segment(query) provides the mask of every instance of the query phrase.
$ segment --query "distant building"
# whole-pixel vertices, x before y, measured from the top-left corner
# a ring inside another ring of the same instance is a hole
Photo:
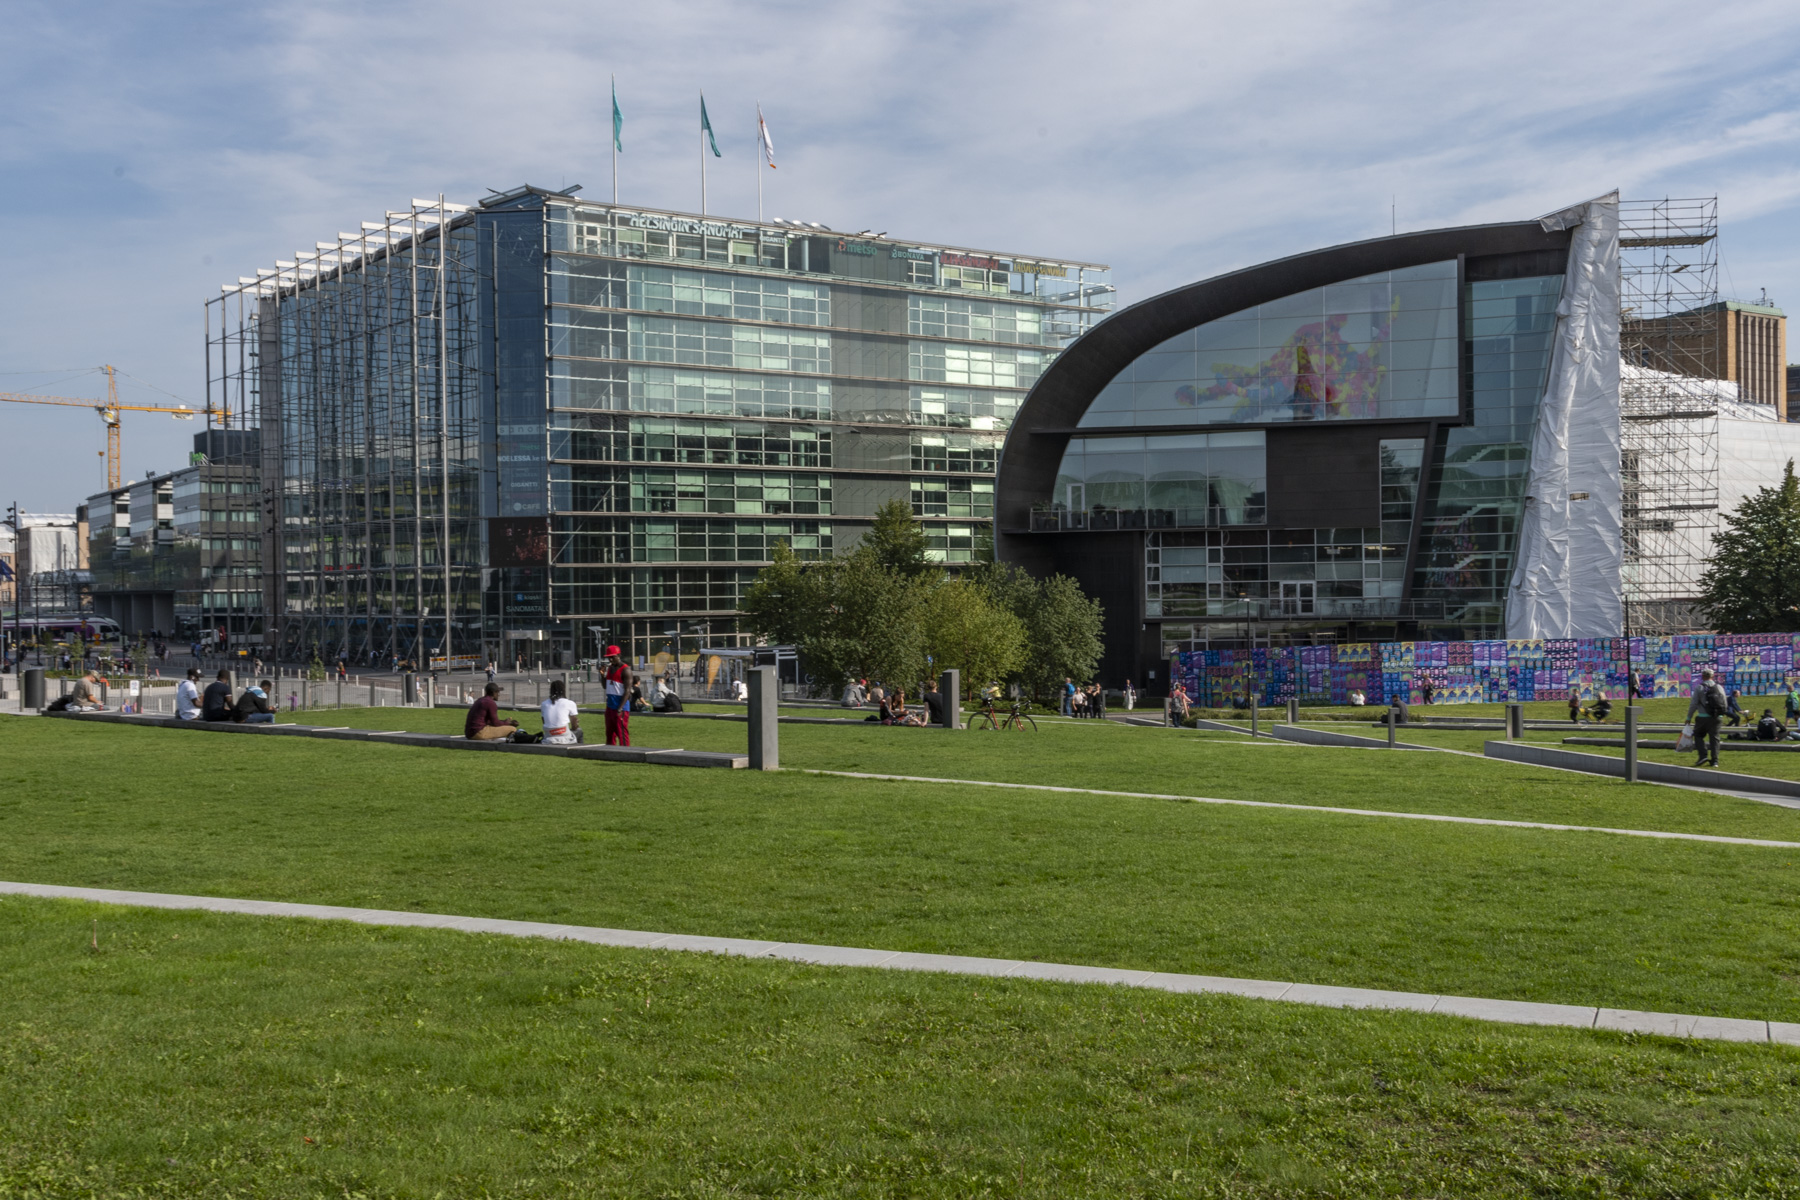
[[[1791,422],[1800,421],[1800,393],[1800,369],[1800,365],[1788,364],[1785,369],[1786,379],[1786,403],[1785,418]]]
[[[1788,397],[1791,383],[1787,361],[1786,319],[1784,311],[1770,304],[1725,300],[1698,309],[1648,321],[1623,320],[1621,330],[1622,351],[1626,360],[1640,366],[1697,378],[1718,379],[1738,384],[1738,398],[1747,403],[1776,406],[1782,420],[1789,417]],[[1649,341],[1671,349],[1653,353],[1634,343]],[[1671,325],[1678,327],[1673,338],[1667,337]]]
[[[19,515],[17,528],[9,527],[13,540],[11,567],[16,576],[14,593],[23,608],[47,615],[76,611],[79,607],[81,590],[86,584],[87,557],[76,514],[38,514],[24,513]]]
[[[907,504],[926,527],[929,557],[948,564],[971,562],[988,543],[998,449],[1026,391],[1068,343],[1107,315],[1113,287],[1104,265],[934,244],[779,220],[756,222],[587,202],[567,193],[520,186],[470,207],[414,208],[226,287],[208,337],[215,381],[259,415],[272,505],[263,534],[268,638],[283,658],[492,657],[573,661],[616,642],[635,660],[679,650],[683,633],[722,647],[750,641],[737,616],[743,593],[781,542],[801,558],[828,558],[857,542],[884,501]]]
[[[188,639],[208,630],[224,630],[234,644],[258,644],[262,638],[261,497],[258,433],[214,430],[197,434],[192,465],[91,496],[85,506],[89,521],[87,557],[90,564],[92,612],[115,620],[126,635],[157,634]]]
[[[16,578],[15,555],[16,537],[10,523],[0,523],[0,609],[11,608],[16,594]]]

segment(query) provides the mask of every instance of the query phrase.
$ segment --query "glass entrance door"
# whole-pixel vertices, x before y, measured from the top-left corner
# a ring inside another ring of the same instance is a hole
[[[1282,616],[1307,616],[1314,615],[1315,583],[1308,581],[1287,582],[1280,583],[1280,599]]]

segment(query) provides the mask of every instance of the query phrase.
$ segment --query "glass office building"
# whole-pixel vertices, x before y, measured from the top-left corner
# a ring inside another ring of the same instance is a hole
[[[1026,393],[1058,354],[1111,310],[1110,271],[1096,264],[839,233],[817,225],[745,222],[584,202],[576,194],[521,187],[467,208],[423,201],[227,289],[208,325],[219,389],[262,415],[265,469],[273,480],[268,595],[284,656],[345,653],[354,660],[475,655],[564,662],[592,656],[604,640],[647,658],[681,639],[720,645],[747,640],[735,617],[742,594],[782,540],[803,557],[827,557],[853,546],[883,502],[904,501],[927,526],[932,556],[946,563],[971,561],[990,537],[999,449]]]
[[[1405,235],[1298,256],[1178,290],[1117,313],[1101,337],[1076,344],[1031,395],[1012,431],[999,483],[1000,554],[1037,572],[1064,571],[1100,597],[1108,612],[1106,676],[1144,679],[1173,650],[1218,646],[1505,637],[1508,589],[1514,576],[1538,409],[1548,376],[1571,235],[1532,222]]]

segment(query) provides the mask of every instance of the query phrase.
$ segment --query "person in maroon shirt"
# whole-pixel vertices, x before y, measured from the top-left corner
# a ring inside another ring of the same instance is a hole
[[[465,737],[474,740],[497,740],[510,737],[518,728],[517,721],[500,718],[496,698],[503,688],[499,684],[489,682],[484,689],[484,694],[471,705],[465,721]]]

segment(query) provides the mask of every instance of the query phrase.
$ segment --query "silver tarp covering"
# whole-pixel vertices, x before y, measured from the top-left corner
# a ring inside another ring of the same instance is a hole
[[[1622,551],[1621,492],[1619,196],[1614,192],[1541,219],[1545,230],[1574,229],[1546,390],[1538,414],[1518,546],[1518,558],[1506,605],[1508,639],[1619,637],[1622,624]]]

